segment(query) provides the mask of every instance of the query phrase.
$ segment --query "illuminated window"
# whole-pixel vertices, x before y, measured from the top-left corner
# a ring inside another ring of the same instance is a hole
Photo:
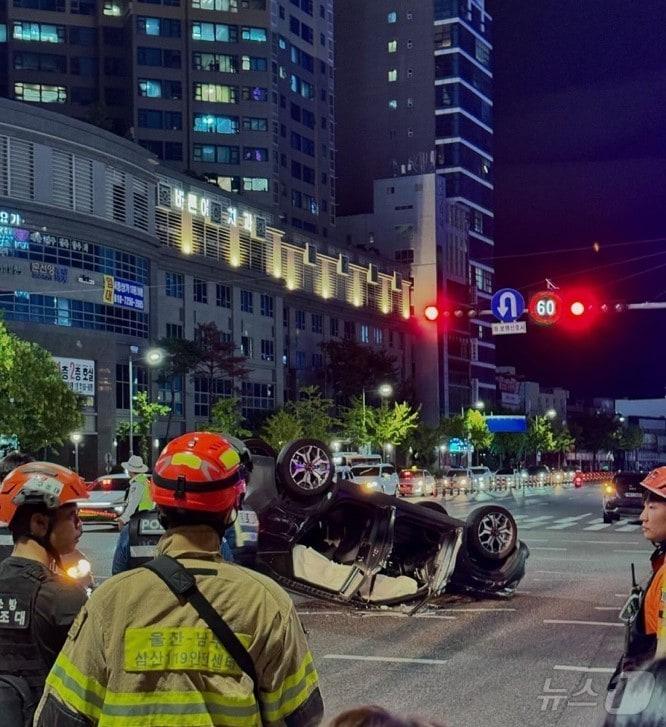
[[[192,8],[196,9],[209,10],[228,12],[238,12],[238,0],[192,0]]]
[[[65,103],[67,100],[67,89],[63,86],[56,86],[41,84],[31,84],[19,82],[14,84],[14,95],[16,99],[29,102],[52,103]]]
[[[13,24],[13,36],[14,40],[45,42],[58,43],[65,43],[65,26],[23,21],[15,21]]]
[[[397,13],[396,11],[392,11],[388,13],[387,17],[387,21],[390,25],[397,22]]]
[[[388,72],[388,80],[389,82],[393,82],[397,81],[398,77],[398,73],[397,69],[390,69]]]
[[[393,53],[397,52],[397,42],[396,40],[392,40],[388,42],[388,53]]]
[[[242,40],[254,42],[267,42],[267,32],[265,28],[254,27],[250,26],[241,26],[241,36]]]
[[[398,103],[396,99],[391,99],[388,101],[388,105],[389,109],[397,109],[398,105]]]
[[[204,83],[194,83],[194,99],[200,101],[222,103],[238,103],[238,87],[218,84]]]
[[[238,42],[238,27],[234,25],[230,25],[217,23],[192,22],[192,39],[202,41]]]
[[[197,132],[204,132],[222,134],[235,134],[239,132],[239,121],[238,117],[196,113],[193,118],[193,130]]]

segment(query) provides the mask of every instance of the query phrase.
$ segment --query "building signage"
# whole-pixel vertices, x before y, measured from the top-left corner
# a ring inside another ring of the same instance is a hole
[[[0,225],[19,226],[23,225],[23,219],[20,213],[10,210],[0,209]]]
[[[103,275],[103,292],[102,297],[103,303],[110,305],[114,305],[114,280],[113,276],[107,275]]]
[[[70,249],[76,252],[89,252],[89,243],[73,239],[66,237],[40,233],[38,230],[30,234],[29,238],[31,242],[40,243],[47,247],[58,247],[64,249]]]
[[[210,217],[210,206],[211,202],[209,198],[192,192],[185,193],[184,189],[175,188],[173,194],[173,203],[176,208],[182,211],[187,210],[190,214],[206,217]]]
[[[77,281],[82,284],[92,286],[96,285],[96,281],[92,278],[86,275],[80,275],[77,277]]]
[[[66,283],[68,278],[68,269],[64,266],[48,263],[36,261],[30,262],[31,277],[43,280],[48,280],[62,283]]]
[[[61,377],[71,390],[78,394],[86,396],[95,396],[95,362],[91,360],[87,360],[58,357],[53,357],[58,366]]]
[[[462,439],[458,438],[451,438],[449,441],[449,453],[454,454],[460,454],[474,451],[474,446],[467,440]]]
[[[127,280],[108,275],[104,275],[103,280],[103,290],[102,299],[105,304],[115,305],[141,311],[145,310],[144,286]]]
[[[20,267],[15,264],[0,264],[0,274],[5,275],[10,275],[15,276],[22,275],[23,271]]]

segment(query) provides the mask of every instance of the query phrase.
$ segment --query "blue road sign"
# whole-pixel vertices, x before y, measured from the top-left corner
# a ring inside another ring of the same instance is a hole
[[[527,421],[525,416],[519,415],[512,416],[510,415],[485,416],[485,421],[491,433],[523,433],[527,431]]]
[[[491,303],[491,309],[493,314],[499,321],[507,323],[517,320],[525,311],[525,300],[521,293],[514,289],[506,288],[498,291],[494,294]]]

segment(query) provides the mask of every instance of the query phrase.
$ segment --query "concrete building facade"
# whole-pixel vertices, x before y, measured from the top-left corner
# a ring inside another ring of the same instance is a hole
[[[11,330],[46,347],[57,359],[64,377],[85,399],[85,437],[81,452],[82,470],[91,477],[117,456],[114,444],[117,423],[129,417],[129,347],[137,345],[135,385],[170,403],[170,386],[160,387],[141,359],[147,349],[162,338],[193,338],[198,324],[212,322],[246,359],[251,372],[237,388],[244,413],[252,420],[276,408],[303,383],[320,382],[323,363],[320,343],[347,337],[388,350],[396,360],[401,378],[412,377],[411,288],[406,268],[378,256],[281,229],[271,211],[242,204],[216,187],[170,169],[148,152],[119,137],[73,119],[0,98],[0,311]],[[188,376],[176,381],[170,435],[190,430],[208,419],[213,398],[232,394],[232,382],[216,379],[212,393],[204,377]],[[163,442],[167,421],[161,421],[154,433]]]
[[[266,0],[165,0],[161,2],[114,0],[13,0],[0,7],[0,96],[33,104],[88,121],[141,144],[173,169],[191,172],[218,184],[223,192],[275,211],[280,224],[327,237],[334,223],[333,22],[332,0],[293,0],[280,4]]]
[[[464,205],[469,214],[468,276],[467,310],[486,310],[493,291],[493,129],[492,20],[482,0],[383,0],[379,2],[337,1],[335,5],[336,33],[336,101],[337,189],[338,217],[371,213],[375,180],[435,174],[444,182],[446,200]],[[490,320],[472,317],[470,328],[470,380],[468,385],[478,399],[491,403],[495,395],[495,347],[490,334]],[[473,356],[477,346],[484,355]],[[380,249],[384,243],[379,237],[376,244]]]

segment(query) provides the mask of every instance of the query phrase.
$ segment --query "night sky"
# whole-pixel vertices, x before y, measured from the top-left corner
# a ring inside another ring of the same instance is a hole
[[[546,276],[564,288],[582,284],[592,286],[600,299],[610,301],[666,300],[666,241],[612,246],[616,243],[666,237],[666,0],[490,0],[489,9],[494,19],[495,82],[495,195],[497,287],[518,286],[526,295],[539,289]],[[528,336],[506,337],[498,346],[498,364],[517,365],[519,372],[546,385],[563,385],[576,394],[592,396],[664,396],[666,384],[666,311],[616,314],[597,322],[591,332],[573,334],[528,325]],[[593,242],[600,242],[600,252],[593,252]]]

